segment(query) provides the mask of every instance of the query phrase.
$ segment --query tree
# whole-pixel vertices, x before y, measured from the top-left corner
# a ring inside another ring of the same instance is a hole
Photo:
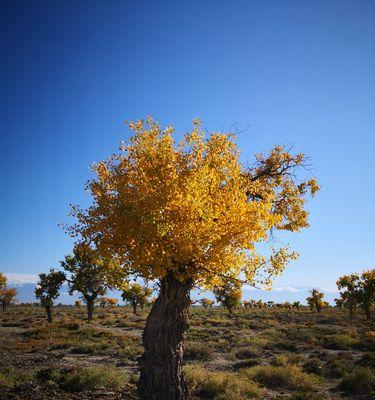
[[[102,297],[97,299],[99,303],[101,308],[102,307],[104,308],[107,307],[113,307],[117,305],[118,301],[116,298]]]
[[[36,298],[40,300],[41,305],[45,308],[48,322],[51,323],[52,321],[52,308],[54,300],[59,296],[59,290],[65,280],[65,276],[63,272],[51,269],[48,275],[44,273],[39,274],[39,281],[37,286],[35,289],[35,294]]]
[[[85,302],[87,309],[87,317],[89,322],[92,320],[93,316],[95,302],[99,296],[104,296],[108,288],[120,287],[123,281],[124,277],[123,271],[118,261],[114,258],[107,258],[100,256],[98,250],[85,243],[82,243],[74,247],[73,254],[66,256],[64,261],[61,261],[61,265],[68,275],[67,280],[69,284],[69,291],[71,295],[76,291],[81,292],[81,297]]]
[[[311,292],[311,296],[306,298],[306,300],[311,310],[314,310],[314,307],[319,313],[325,307],[325,303],[323,299],[324,298],[324,294],[323,293],[316,289],[312,289]]]
[[[192,131],[185,134],[182,140],[176,145],[173,127],[162,128],[149,118],[128,124],[134,134],[130,141],[122,146],[121,152],[92,167],[97,176],[86,185],[93,197],[93,205],[85,210],[73,205],[72,212],[77,222],[66,230],[80,241],[92,240],[102,254],[120,257],[127,273],[159,282],[159,295],[148,316],[143,336],[144,353],[140,360],[139,398],[150,400],[171,400],[188,398],[188,388],[182,373],[183,339],[188,327],[188,308],[190,304],[190,292],[195,285],[210,288],[222,286],[223,282],[241,280],[248,283],[269,286],[273,278],[283,271],[288,261],[297,256],[286,247],[273,249],[269,257],[258,254],[256,244],[267,240],[279,230],[297,231],[308,226],[308,213],[305,209],[306,196],[315,194],[319,188],[315,179],[297,181],[297,170],[307,164],[304,154],[293,155],[284,146],[277,146],[265,155],[257,153],[255,163],[251,166],[241,162],[233,133],[214,133],[206,137],[199,121],[194,121]]]
[[[241,301],[242,295],[241,284],[235,281],[231,282],[227,282],[213,291],[217,301],[219,303],[228,310],[228,312],[231,316],[233,313],[233,309],[241,305]]]
[[[6,287],[7,282],[7,278],[4,274],[0,272],[0,289],[2,289]]]
[[[6,311],[7,306],[13,302],[11,301],[14,301],[17,294],[17,292],[15,288],[9,288],[5,287],[1,289],[0,290],[0,302],[2,305],[2,310],[5,311]]]
[[[345,275],[339,278],[336,283],[339,290],[340,290],[340,294],[342,301],[343,306],[347,308],[349,311],[350,318],[352,319],[359,300],[359,281],[360,279],[358,274],[352,274],[350,275]]]
[[[366,315],[366,319],[370,320],[372,312],[375,307],[375,269],[362,272],[359,284],[358,296],[359,304],[363,309]]]
[[[210,308],[214,305],[215,301],[207,298],[203,298],[198,301],[201,303],[201,304],[205,309]]]
[[[292,308],[292,304],[289,302],[284,302],[283,304],[283,308],[289,310]]]
[[[80,300],[76,300],[75,302],[75,306],[76,308],[80,308],[82,305],[82,301]]]
[[[294,302],[293,303],[293,307],[299,310],[301,306],[301,305],[300,301],[296,301]]]
[[[127,302],[132,305],[133,309],[133,313],[136,314],[137,306],[144,308],[147,303],[149,302],[149,298],[152,294],[153,290],[145,286],[143,286],[138,283],[134,283],[129,285],[123,290],[122,295],[123,300]]]
[[[250,300],[244,300],[243,302],[243,306],[246,308],[251,308],[252,304]]]

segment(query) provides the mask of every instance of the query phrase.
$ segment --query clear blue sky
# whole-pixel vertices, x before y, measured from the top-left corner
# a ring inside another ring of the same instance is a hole
[[[301,254],[276,285],[315,285],[332,289],[339,274],[362,270],[374,265],[375,181],[374,175],[375,115],[375,1],[369,1],[127,1],[19,1],[3,0],[0,7],[1,153],[0,270],[4,272],[37,273],[58,265],[58,261],[71,250],[72,241],[58,228],[58,223],[68,222],[68,203],[87,204],[90,198],[82,191],[92,162],[103,159],[117,149],[119,141],[129,136],[123,120],[143,117],[150,113],[162,123],[174,124],[179,131],[189,129],[192,118],[199,116],[209,130],[228,129],[234,123],[245,130],[238,139],[245,158],[250,160],[255,152],[268,149],[276,143],[293,143],[296,150],[304,152],[311,157],[316,175],[322,185],[321,193],[311,204],[311,228],[290,238],[290,243]]]

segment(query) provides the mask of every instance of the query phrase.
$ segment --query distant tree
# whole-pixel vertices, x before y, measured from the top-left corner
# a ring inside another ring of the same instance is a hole
[[[109,307],[113,307],[117,306],[118,302],[118,299],[114,298],[107,298],[107,304]]]
[[[17,292],[15,288],[9,288],[5,287],[1,289],[0,290],[0,302],[2,305],[2,310],[4,311],[6,310],[8,305],[12,303],[14,301],[17,294]]]
[[[256,303],[256,307],[260,309],[261,309],[265,308],[265,304],[262,300],[258,300]]]
[[[243,302],[243,306],[246,308],[251,308],[252,303],[251,302],[250,300],[244,300]]]
[[[228,282],[224,283],[221,287],[215,288],[213,291],[217,301],[219,303],[228,310],[228,312],[231,316],[233,313],[233,309],[241,305],[241,301],[242,293],[241,286],[238,282],[234,281],[230,283]]]
[[[82,305],[82,301],[80,300],[76,300],[75,303],[75,307],[80,308]]]
[[[283,304],[283,308],[289,310],[292,308],[292,304],[289,302],[284,302]]]
[[[68,275],[67,280],[69,284],[69,291],[71,295],[76,291],[80,292],[81,296],[87,307],[87,317],[89,322],[93,319],[94,305],[99,296],[104,296],[108,288],[121,287],[124,280],[124,276],[123,271],[119,263],[114,259],[105,258],[100,256],[99,252],[88,245],[83,244],[76,245],[73,251],[73,255],[66,256],[64,261],[61,262],[61,265]]]
[[[366,319],[370,320],[372,312],[375,308],[375,269],[374,269],[363,272],[361,275],[359,283],[358,296],[358,303],[363,309],[366,315]]]
[[[212,308],[213,304],[214,306],[215,301],[207,298],[203,298],[199,300],[200,304],[206,309],[208,308]]]
[[[121,257],[124,267],[128,272],[149,280],[159,281],[159,295],[148,316],[143,335],[144,354],[139,360],[140,379],[138,385],[139,398],[143,400],[184,400],[189,397],[188,388],[182,372],[183,341],[188,324],[188,310],[190,306],[190,293],[194,286],[200,285],[210,289],[228,278],[242,278],[250,284],[268,286],[273,277],[281,273],[288,262],[297,256],[287,248],[273,249],[273,256],[264,257],[256,253],[256,243],[265,241],[278,230],[296,232],[308,226],[308,213],[305,208],[306,197],[315,194],[319,188],[315,180],[299,181],[296,172],[307,163],[304,154],[294,154],[282,146],[277,146],[267,154],[257,154],[253,165],[243,163],[232,133],[218,133],[206,134],[199,121],[195,120],[192,128],[177,144],[173,127],[162,128],[151,118],[128,123],[134,133],[129,142],[121,146],[121,152],[93,166],[96,176],[87,186],[93,197],[93,204],[85,210],[75,207],[71,210],[77,221],[68,232],[82,241],[92,240],[102,253]]]
[[[0,289],[2,289],[6,287],[7,282],[7,278],[4,274],[0,272]]]
[[[138,283],[134,283],[126,286],[122,293],[122,297],[124,301],[132,305],[133,309],[133,313],[136,314],[137,306],[143,308],[146,306],[153,291],[152,289],[145,286],[143,286]]]
[[[45,308],[48,322],[52,322],[52,308],[54,300],[59,296],[59,290],[65,280],[65,276],[63,272],[51,269],[48,274],[43,273],[39,274],[39,281],[35,290],[35,295],[38,300],[40,300],[40,304]]]
[[[113,307],[117,305],[118,301],[116,298],[102,297],[100,298],[98,298],[99,305],[104,308],[107,307]]]
[[[311,310],[314,310],[314,308],[318,311],[316,312],[321,312],[321,311],[324,307],[325,306],[323,298],[324,298],[324,294],[316,289],[312,289],[311,292],[311,296],[306,298],[306,300]]]
[[[354,273],[355,274],[341,276],[336,282],[337,286],[340,291],[340,295],[342,300],[342,305],[349,310],[350,318],[353,318],[354,313],[359,301],[359,282],[360,278],[358,274]]]
[[[336,298],[334,299],[335,305],[335,307],[341,309],[344,307],[344,302],[342,298]]]
[[[301,305],[300,301],[294,301],[292,306],[297,309],[300,309]]]

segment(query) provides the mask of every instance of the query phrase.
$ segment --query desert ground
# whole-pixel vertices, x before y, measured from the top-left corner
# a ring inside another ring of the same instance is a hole
[[[363,314],[357,314],[353,320],[349,319],[346,311],[330,307],[319,313],[304,308],[299,310],[273,309],[252,309],[238,308],[232,317],[220,306],[209,309],[191,307],[190,329],[185,342],[185,372],[193,399],[237,400],[246,399],[290,399],[294,400],[353,399],[375,399],[375,328],[373,322],[365,320]],[[96,308],[94,321],[90,324],[85,323],[85,307],[59,306],[54,308],[54,323],[47,324],[43,308],[30,305],[17,305],[0,314],[0,399],[86,399],[136,399],[137,359],[142,353],[142,332],[149,309],[140,310],[135,316],[130,307]]]

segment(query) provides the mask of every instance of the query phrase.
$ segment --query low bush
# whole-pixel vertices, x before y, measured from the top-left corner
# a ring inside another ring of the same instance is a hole
[[[247,348],[243,348],[235,352],[235,357],[239,359],[247,359],[257,357],[259,353],[258,349],[254,347],[245,347]]]
[[[241,371],[246,377],[268,388],[281,388],[293,390],[310,391],[316,390],[319,382],[318,378],[304,372],[296,365],[286,365],[282,366],[256,366],[252,368]]]
[[[213,352],[211,348],[207,346],[202,344],[192,343],[187,343],[187,344],[184,351],[184,359],[190,361],[207,361],[212,359]]]
[[[296,393],[292,395],[289,399],[290,400],[321,400],[322,398],[320,394],[309,392],[303,392],[301,393]]]
[[[211,372],[207,370],[202,366],[196,365],[185,367],[185,373],[190,389],[201,398],[205,399],[222,400],[247,400],[259,398],[261,394],[261,392],[257,384],[243,376],[235,373]]]
[[[324,347],[331,349],[342,350],[346,350],[358,344],[358,339],[354,338],[351,336],[347,334],[341,334],[343,335],[338,334],[340,335],[335,335],[329,336],[324,338],[323,343]]]
[[[367,352],[362,356],[358,362],[358,364],[362,366],[371,368],[375,368],[375,352]]]
[[[339,385],[339,389],[351,394],[375,394],[375,371],[368,368],[362,367],[357,367],[353,369],[352,373],[348,374],[344,377],[342,381]]]
[[[64,390],[70,392],[77,392],[101,388],[116,390],[121,389],[128,380],[127,374],[113,367],[105,366],[97,366],[93,367],[81,367],[75,370],[63,373],[59,381],[59,386]]]

